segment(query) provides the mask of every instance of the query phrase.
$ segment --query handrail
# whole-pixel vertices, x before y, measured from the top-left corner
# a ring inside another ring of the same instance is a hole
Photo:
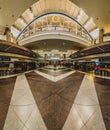
[[[37,27],[35,28],[27,31],[23,33],[19,41],[25,38],[34,34],[36,34],[36,32],[40,32],[51,31],[57,31],[64,32],[68,32],[76,36],[77,36],[81,37],[90,41],[90,39],[87,34],[81,31],[77,30],[77,33],[75,28],[70,28],[59,26],[52,26],[48,25],[50,26],[39,27],[41,28]]]

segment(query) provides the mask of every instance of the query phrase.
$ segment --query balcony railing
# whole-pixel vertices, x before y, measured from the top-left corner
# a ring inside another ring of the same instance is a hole
[[[87,33],[82,30],[79,30],[75,28],[70,28],[62,26],[58,26],[46,25],[48,26],[37,27],[33,29],[29,29],[24,32],[19,39],[19,41],[25,39],[25,38],[35,34],[38,35],[36,34],[43,32],[41,33],[45,32],[44,33],[48,31],[49,32],[53,32],[51,31],[58,32],[67,32],[69,34],[73,34],[71,35],[76,36],[80,38],[89,41],[87,42],[91,42],[91,40]]]

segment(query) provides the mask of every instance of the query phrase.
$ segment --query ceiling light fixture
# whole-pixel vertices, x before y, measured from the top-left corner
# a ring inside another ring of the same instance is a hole
[[[13,15],[12,13],[12,17],[15,17],[14,13]]]
[[[99,20],[98,16],[96,19],[97,20]]]

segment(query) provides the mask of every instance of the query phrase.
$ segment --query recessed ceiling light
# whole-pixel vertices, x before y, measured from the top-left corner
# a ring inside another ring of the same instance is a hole
[[[16,15],[12,14],[12,18],[13,17]]]
[[[97,20],[99,20],[98,16],[96,19]]]

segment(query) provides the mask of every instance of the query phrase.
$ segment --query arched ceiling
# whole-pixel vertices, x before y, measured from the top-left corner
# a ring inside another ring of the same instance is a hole
[[[105,30],[105,34],[106,33],[110,32],[110,9],[109,4],[110,6],[110,1],[108,0],[90,0],[92,1],[84,0],[85,1],[81,0],[70,0],[73,2],[77,5],[78,5],[78,7],[83,9],[91,18],[92,16],[95,23],[96,23],[99,28],[103,28]],[[9,0],[11,1],[7,0],[0,0],[0,32],[3,28],[4,25],[4,28],[7,24],[10,27],[23,12],[32,5],[39,0]],[[52,1],[56,2],[57,0],[49,0]],[[63,0],[58,0],[60,1],[62,1]],[[66,3],[66,0],[65,1]]]
[[[50,12],[56,11],[57,12],[61,12],[66,14],[77,20],[79,23],[83,25],[86,30],[90,32],[96,29],[96,27],[97,27],[92,18],[87,15],[83,10],[69,0],[39,0],[39,1],[30,6],[15,22],[13,25],[16,29],[20,31],[24,29],[27,24],[31,22],[34,18],[39,16],[45,13]]]

